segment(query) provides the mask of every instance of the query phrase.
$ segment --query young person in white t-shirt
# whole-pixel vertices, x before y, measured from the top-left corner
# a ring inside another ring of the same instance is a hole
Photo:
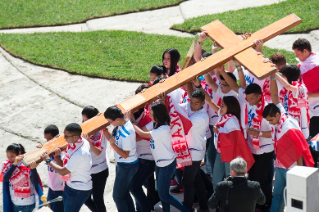
[[[115,106],[111,106],[106,109],[104,116],[110,124],[111,124],[115,127],[111,135],[108,130],[104,131],[105,135],[114,151],[114,158],[117,163],[115,180],[113,190],[113,199],[116,204],[118,212],[135,211],[134,204],[129,191],[129,186],[131,182],[133,177],[137,171],[139,166],[138,159],[136,151],[136,136],[135,131],[132,124],[119,108]]]
[[[204,107],[205,103],[205,96],[204,92],[199,89],[193,90],[192,84],[190,83],[187,85],[190,102],[180,104],[180,106],[186,113],[192,124],[191,128],[186,136],[186,140],[188,145],[192,160],[192,165],[184,167],[182,182],[184,189],[184,204],[190,211],[192,208],[195,192],[198,199],[200,208],[203,211],[208,211],[207,200],[205,193],[205,186],[200,175],[200,165],[205,156],[206,150],[206,131],[209,126],[209,117],[207,113],[207,109],[208,108]],[[200,84],[199,87],[202,88]]]
[[[63,182],[61,179],[61,175],[59,174],[55,171],[49,166],[48,167],[48,186],[49,188],[47,197],[47,201],[49,201],[58,197],[59,196],[63,196]],[[53,139],[58,136],[59,136],[59,130],[57,126],[55,125],[49,125],[45,128],[44,133],[44,138],[48,141],[52,140]],[[58,148],[57,152],[58,151],[56,155],[52,156],[51,157],[51,161],[61,166],[63,166],[63,157],[64,153],[61,154],[61,152]],[[53,212],[63,212],[64,205],[63,204],[63,199],[62,201],[54,202],[55,203],[50,203],[50,207]]]
[[[175,172],[176,168],[176,156],[172,148],[171,142],[170,125],[170,119],[166,105],[156,102],[151,105],[150,111],[150,115],[153,123],[150,123],[144,127],[140,128],[134,123],[134,118],[130,112],[127,113],[129,117],[133,123],[134,128],[137,134],[145,138],[150,138],[150,146],[153,157],[156,163],[156,178],[158,193],[163,205],[163,212],[170,212],[170,205],[171,205],[183,212],[187,212],[190,210],[185,207],[182,203],[169,193],[170,185],[171,180]]]
[[[65,186],[63,194],[64,206],[64,211],[71,212],[76,212],[80,211],[81,207],[91,194],[92,188],[91,174],[90,171],[92,164],[91,154],[90,150],[90,146],[88,141],[81,137],[82,129],[80,125],[76,123],[71,123],[66,126],[64,132],[64,138],[68,144],[65,155],[63,159],[63,167],[57,164],[52,162],[49,156],[46,152],[41,155],[42,159],[55,171],[63,177],[61,179],[65,182]]]
[[[272,186],[268,179],[268,175],[271,168],[273,159],[274,151],[273,141],[271,135],[271,127],[268,121],[262,117],[262,113],[267,103],[263,97],[261,88],[258,84],[252,83],[246,87],[245,78],[238,61],[235,61],[235,64],[239,71],[240,86],[231,79],[225,71],[221,70],[221,73],[231,88],[239,94],[238,96],[239,104],[248,106],[246,111],[242,109],[242,113],[246,113],[247,119],[247,123],[244,125],[247,131],[247,136],[248,144],[253,155],[255,160],[254,164],[249,171],[249,179],[253,181],[257,181],[260,183],[262,191],[263,191],[266,197],[266,204],[262,208],[269,208],[271,204],[272,194]]]
[[[276,156],[275,167],[276,171],[272,202],[270,210],[272,212],[281,212],[284,207],[284,190],[286,186],[286,177],[287,171],[297,165],[302,166],[304,161],[306,166],[314,167],[314,162],[310,151],[308,145],[296,120],[289,115],[283,106],[280,102],[276,80],[275,74],[271,75],[270,92],[271,90],[272,103],[266,106],[263,112],[263,116],[273,127],[272,134],[275,141]]]
[[[88,141],[89,141],[91,153],[92,161],[92,166],[90,171],[92,179],[92,193],[86,201],[85,204],[91,211],[106,212],[106,208],[104,202],[104,191],[107,179],[109,174],[107,160],[107,140],[103,134],[103,130],[101,130],[90,136],[84,133],[83,137]],[[86,106],[82,111],[82,121],[84,122],[98,115],[101,115],[98,110],[98,109],[92,106]],[[90,197],[93,196],[93,199]]]

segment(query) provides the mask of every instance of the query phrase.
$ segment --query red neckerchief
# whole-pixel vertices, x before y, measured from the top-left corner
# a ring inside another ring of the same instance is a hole
[[[31,195],[31,186],[30,175],[31,169],[26,167],[21,163],[19,163],[12,174],[11,178],[9,180],[11,184],[14,191],[14,196],[18,197],[19,198],[29,198]],[[13,164],[8,160],[7,159],[4,163],[3,161],[3,168],[2,166],[0,181],[3,181],[3,176],[10,168]]]
[[[100,149],[101,150],[102,137],[103,133],[102,131],[99,131],[94,134],[90,136],[89,141],[91,143],[96,147]]]
[[[261,129],[261,125],[263,118],[262,114],[265,106],[265,100],[263,95],[262,94],[261,99],[257,106],[255,115],[252,120],[252,128],[258,131],[262,130]],[[257,136],[252,136],[252,142],[254,149],[260,149],[260,139],[259,135]]]
[[[82,137],[80,137],[78,141],[75,143],[70,143],[65,151],[66,151],[66,153],[63,159],[63,167],[64,167],[73,155],[84,143],[82,139]],[[61,176],[61,180],[65,182],[71,180],[71,173],[68,174],[63,176]]]

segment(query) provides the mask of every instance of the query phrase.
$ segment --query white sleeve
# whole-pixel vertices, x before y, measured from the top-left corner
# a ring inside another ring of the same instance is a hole
[[[159,139],[162,135],[161,134],[161,129],[159,128],[155,129],[154,129],[151,131],[150,132],[153,139],[154,140],[158,140],[158,137]]]
[[[146,125],[145,126],[148,131],[152,131],[153,129],[153,122],[151,122]]]
[[[286,113],[286,111],[282,105],[281,103],[280,103],[276,105],[282,113]]]
[[[247,103],[246,98],[245,89],[240,87],[238,91],[238,100],[241,106],[242,105],[248,104],[248,101]]]

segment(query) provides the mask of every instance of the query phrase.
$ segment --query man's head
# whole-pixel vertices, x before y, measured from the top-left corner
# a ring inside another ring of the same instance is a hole
[[[254,105],[258,105],[262,97],[262,91],[261,87],[257,84],[256,83],[252,83],[248,85],[245,90],[246,98],[249,104],[249,105],[253,106]]]
[[[238,157],[234,159],[230,162],[230,166],[231,176],[232,178],[238,176],[244,176],[247,171],[247,165],[246,161],[242,158],[240,157]]]
[[[298,38],[293,44],[292,48],[294,51],[297,58],[302,62],[306,60],[311,54],[312,50],[310,42],[307,39],[303,38]]]
[[[192,111],[198,111],[202,109],[205,103],[205,96],[204,92],[199,89],[195,89],[192,94],[190,101],[190,107]]]
[[[292,84],[293,81],[297,81],[299,78],[301,74],[299,67],[295,65],[287,65],[283,67],[280,71],[280,72],[285,79],[286,77],[286,80],[290,83],[288,84]]]
[[[280,110],[275,104],[271,103],[272,104],[269,104],[265,107],[262,116],[263,114],[263,118],[265,118],[270,124],[274,125],[278,124],[279,120],[280,120],[281,114]]]
[[[53,125],[48,125],[44,130],[44,138],[48,141],[52,140],[53,138],[59,134],[59,130],[57,126],[52,124]]]
[[[77,142],[80,137],[81,137],[82,129],[80,125],[76,123],[72,123],[70,124],[69,124],[65,127],[64,132],[64,139],[69,143],[73,143]]]
[[[285,56],[281,53],[277,52],[278,53],[275,53],[269,58],[272,63],[275,64],[278,70],[281,70],[286,64],[287,63],[286,60]]]
[[[222,75],[218,76],[220,77],[220,85],[222,93],[226,94],[227,93],[232,90],[230,86],[227,83]],[[237,80],[234,74],[230,72],[225,72],[236,82]]]

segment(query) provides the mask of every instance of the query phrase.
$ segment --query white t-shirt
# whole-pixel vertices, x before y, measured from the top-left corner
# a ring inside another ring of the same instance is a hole
[[[115,139],[116,140],[115,144],[120,148],[125,151],[130,151],[129,155],[126,159],[121,156],[115,151],[114,150],[114,155],[116,162],[121,163],[130,163],[134,162],[138,159],[136,151],[136,136],[135,131],[131,122],[127,121],[123,126],[119,126],[116,132]]]
[[[309,112],[310,118],[311,118],[315,116],[319,116],[319,97],[309,97]]]
[[[83,138],[82,137],[83,142],[84,142],[82,146],[75,152],[73,154],[66,164],[65,166],[70,172],[71,177],[71,181],[67,181],[66,184],[70,187],[77,190],[88,190],[92,189],[91,173],[90,170],[92,165],[92,161],[90,147],[89,142]]]
[[[248,140],[248,145],[250,148],[253,154],[259,155],[264,153],[268,153],[274,150],[272,138],[268,138],[262,137],[259,138],[259,144],[260,148],[259,150],[255,149],[254,148],[252,142],[252,135],[248,134],[247,136]],[[249,105],[245,98],[246,97],[245,93],[245,89],[241,88],[239,88],[239,102],[242,104],[246,103],[247,107],[248,117],[248,122],[247,126],[243,125],[246,129],[249,128],[253,128],[252,123],[253,118],[257,115],[256,110],[257,106],[255,105]],[[261,125],[260,130],[263,131],[271,131],[271,126],[267,120],[263,118],[261,122]],[[266,101],[265,103],[265,107],[267,105]]]
[[[95,153],[91,152],[92,160],[92,164],[90,172],[93,174],[95,174],[103,171],[108,168],[107,159],[108,158],[107,153],[107,140],[104,135],[102,131],[101,134],[102,132],[101,148],[102,150],[100,155],[96,155]]]
[[[204,159],[206,148],[206,130],[208,129],[209,125],[209,117],[208,115],[205,107],[198,111],[192,111],[190,107],[190,103],[185,103],[180,105],[183,110],[188,114],[188,116],[192,123],[192,126],[189,132],[186,136],[186,138],[191,155],[193,161],[200,161]]]
[[[150,141],[150,148],[154,159],[156,163],[156,166],[160,167],[164,167],[169,165],[170,164],[175,160],[176,156],[175,152],[173,151],[171,141],[170,126],[166,125],[163,125],[156,129],[153,129],[153,123],[146,124],[146,128],[150,131],[152,137]]]
[[[48,166],[47,165],[48,171],[48,187],[52,189],[54,191],[62,191],[63,189],[63,181],[61,179],[61,175],[54,171],[52,167]],[[65,154],[63,150],[59,156],[61,159],[63,158]],[[51,156],[51,161],[55,163],[56,163],[54,156]]]
[[[243,72],[245,77],[246,82],[246,86],[247,85],[254,83],[258,84],[262,89],[265,79],[261,80],[260,80],[252,74],[249,71],[242,67]],[[237,69],[232,73],[236,76],[236,77],[239,81],[239,77]]]
[[[147,160],[154,160],[151,150],[150,145],[150,141],[146,140],[142,139],[144,140],[137,141],[136,144],[136,148],[137,148],[136,150],[138,155],[138,159],[139,158]]]

